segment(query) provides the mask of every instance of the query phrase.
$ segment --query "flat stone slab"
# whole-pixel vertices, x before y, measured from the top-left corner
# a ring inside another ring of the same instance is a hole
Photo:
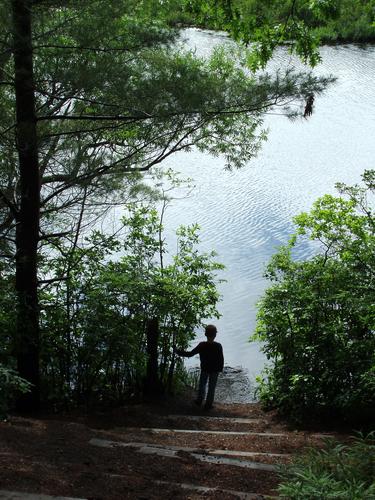
[[[0,499],[3,500],[85,500],[87,499],[69,497],[55,496],[46,495],[37,493],[30,493],[20,492],[14,491],[0,490]]]
[[[263,452],[240,451],[232,450],[208,449],[210,450],[205,451],[206,453],[214,455],[226,455],[231,456],[246,457],[263,456],[273,458],[285,458],[290,457],[290,454],[273,453]]]
[[[250,424],[254,424],[267,423],[267,420],[263,419],[241,418],[214,416],[210,416],[188,415],[167,415],[167,418],[172,419],[183,419],[195,421],[209,421],[213,422],[222,421],[230,423]]]
[[[221,450],[208,450],[196,448],[191,448],[172,446],[167,446],[143,443],[131,442],[123,442],[92,438],[88,443],[92,445],[106,448],[119,447],[137,448],[137,451],[144,454],[153,454],[164,457],[173,458],[179,458],[178,453],[182,451],[189,453],[190,455],[198,460],[215,464],[230,465],[253,469],[262,470],[273,471],[276,469],[273,465],[239,459],[220,457],[217,452]],[[262,454],[245,455],[246,452],[234,452],[238,456],[249,456],[260,455]],[[238,455],[238,453],[242,453],[242,455]],[[227,452],[229,450],[223,450]]]
[[[167,450],[176,451],[174,452],[182,451],[190,453],[198,453],[210,455],[223,455],[237,457],[246,457],[263,456],[271,458],[286,458],[290,457],[290,454],[273,453],[250,451],[242,451],[222,449],[200,448],[185,447],[170,445],[165,445],[140,442],[119,442],[94,438],[88,443],[100,447],[116,446],[129,447],[134,447],[140,449],[147,448]]]
[[[89,444],[99,447],[107,448],[120,447],[137,448],[137,451],[144,454],[155,454],[161,456],[167,457],[178,458],[178,451],[183,451],[178,449],[172,449],[175,447],[165,447],[151,444],[141,443],[130,443],[114,441],[94,438],[89,441]]]
[[[208,455],[205,455],[196,453],[192,453],[191,456],[201,461],[210,463],[214,464],[236,466],[251,469],[269,471],[273,472],[276,471],[276,466],[269,464],[265,464],[257,462],[253,462],[245,460]]]
[[[225,431],[211,430],[189,429],[177,429],[163,428],[133,427],[118,427],[113,429],[114,431],[121,432],[136,432],[138,431],[154,433],[167,433],[172,434],[176,433],[195,434],[207,434],[233,436],[239,435],[246,436],[271,437],[288,437],[294,434],[282,433],[259,432],[247,431]],[[303,434],[307,437],[312,437],[322,439],[335,437],[331,434]]]
[[[282,433],[263,433],[259,432],[243,431],[226,431],[210,430],[188,429],[179,429],[157,428],[152,428],[142,427],[138,428],[130,427],[119,427],[114,429],[115,431],[130,432],[136,432],[138,431],[156,433],[168,433],[172,434],[175,433],[198,434],[210,434],[219,435],[236,436],[240,435],[244,436],[277,437],[283,437],[288,436],[288,434]]]

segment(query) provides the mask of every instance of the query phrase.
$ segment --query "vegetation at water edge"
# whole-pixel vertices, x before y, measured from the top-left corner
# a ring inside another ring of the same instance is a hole
[[[375,42],[375,5],[374,0],[330,0],[322,2],[312,2],[304,0],[290,0],[286,1],[276,0],[234,0],[230,2],[221,1],[215,2],[208,0],[202,1],[187,0],[183,2],[176,2],[170,13],[170,20],[175,23],[180,23],[199,26],[211,29],[222,29],[230,31],[234,28],[240,38],[244,36],[250,41],[256,42],[258,38],[258,32],[259,26],[267,27],[269,34],[277,26],[284,26],[294,18],[296,22],[294,30],[300,30],[311,29],[314,36],[323,43]]]
[[[259,304],[257,329],[254,338],[264,342],[263,349],[271,363],[260,378],[259,397],[267,407],[278,408],[281,413],[296,421],[300,422],[317,418],[334,421],[373,422],[375,414],[375,331],[374,275],[375,271],[375,224],[373,202],[375,186],[375,170],[364,172],[363,179],[364,185],[347,186],[343,184],[337,184],[340,196],[327,195],[317,200],[309,213],[303,213],[295,218],[297,230],[288,245],[281,247],[271,260],[266,271],[266,276],[271,282]],[[303,260],[294,257],[293,251],[300,240],[310,241],[320,248],[313,257]]]

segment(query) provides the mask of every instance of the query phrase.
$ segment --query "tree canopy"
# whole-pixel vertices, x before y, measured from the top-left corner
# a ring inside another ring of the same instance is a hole
[[[91,2],[31,2],[33,27],[32,40],[35,98],[41,190],[41,232],[48,235],[48,220],[55,226],[61,212],[66,223],[66,210],[82,201],[83,192],[102,199],[124,188],[124,177],[128,181],[134,173],[146,171],[173,153],[194,145],[213,154],[224,154],[229,167],[242,165],[256,153],[265,134],[261,127],[264,113],[276,106],[287,114],[292,111],[287,107],[291,99],[303,100],[311,93],[320,93],[329,80],[305,74],[291,72],[257,76],[248,73],[236,54],[220,49],[208,60],[201,59],[176,44],[178,34],[159,19],[149,19],[148,12],[153,5],[146,2],[106,2],[106,9],[101,9],[102,1]],[[17,180],[14,108],[13,73],[10,10],[4,3],[2,17],[3,75],[7,75],[1,83],[1,168],[2,217],[4,226],[10,227],[18,204],[14,189]]]

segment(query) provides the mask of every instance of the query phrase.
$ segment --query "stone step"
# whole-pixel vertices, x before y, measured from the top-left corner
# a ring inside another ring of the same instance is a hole
[[[88,443],[98,446],[107,447],[110,442],[112,446],[133,447],[141,449],[141,448],[146,447],[159,448],[164,450],[183,451],[190,453],[199,453],[211,455],[223,455],[237,457],[247,457],[262,456],[272,458],[288,458],[292,455],[283,453],[275,453],[252,451],[246,451],[222,449],[202,448],[194,447],[196,448],[170,445],[165,445],[152,443],[138,442],[131,442],[113,441],[94,438]]]
[[[288,436],[288,434],[282,433],[275,433],[244,431],[225,431],[211,430],[189,429],[171,429],[167,428],[131,427],[118,427],[113,429],[114,432],[127,432],[131,433],[138,432],[163,433],[172,434],[182,433],[187,434],[207,434],[229,436],[248,436],[281,437]]]
[[[214,464],[235,466],[252,469],[260,470],[275,472],[277,467],[271,464],[267,464],[256,462],[252,462],[245,460],[233,458],[229,458],[207,455],[202,455],[193,453],[192,456],[203,462],[206,462]]]
[[[143,443],[114,441],[95,438],[92,438],[89,442],[89,444],[100,447],[108,448],[119,447],[132,447],[137,448],[137,451],[144,454],[153,454],[164,457],[173,458],[179,458],[178,453],[182,451],[189,453],[193,457],[201,461],[217,464],[238,466],[246,468],[261,470],[274,471],[275,467],[274,465],[233,458],[219,457],[223,453],[218,453],[220,450],[207,450],[203,449],[172,446],[167,446]],[[241,457],[260,455],[269,455],[271,454],[257,453],[245,455],[246,452],[233,452],[233,456],[243,456]],[[228,452],[228,450],[222,450],[221,451]],[[274,456],[279,456],[281,455],[274,454]]]
[[[0,490],[0,499],[3,500],[85,500],[87,499],[69,497],[55,496],[46,495],[38,493],[29,493],[14,491]]]
[[[269,437],[284,437],[288,438],[292,435],[296,435],[296,433],[278,433],[264,432],[242,431],[225,431],[211,430],[189,429],[153,428],[147,427],[117,427],[112,430],[116,432],[126,433],[143,432],[173,434],[183,433],[188,434],[207,434],[229,436],[246,436]],[[331,434],[324,434],[320,433],[311,434],[301,433],[301,435],[321,439],[335,437]]]
[[[195,421],[210,422],[215,422],[219,421],[237,424],[237,423],[242,424],[258,424],[267,423],[267,420],[263,419],[251,418],[225,417],[219,416],[211,416],[189,415],[182,415],[175,414],[171,415],[167,415],[166,418],[176,420],[183,419]]]

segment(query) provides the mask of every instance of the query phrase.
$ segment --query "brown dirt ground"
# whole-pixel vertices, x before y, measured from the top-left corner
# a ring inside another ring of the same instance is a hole
[[[168,418],[167,414],[209,415],[193,407],[189,402],[175,400],[171,402],[130,405],[109,411],[87,413],[80,411],[57,415],[44,415],[37,418],[10,417],[9,421],[0,423],[0,489],[85,498],[92,500],[151,499],[212,499],[229,500],[237,497],[219,492],[201,494],[167,485],[159,486],[155,481],[165,481],[177,483],[193,483],[197,485],[262,494],[274,494],[278,481],[277,474],[273,472],[199,462],[187,453],[179,453],[179,459],[140,454],[133,448],[97,448],[88,443],[93,437],[117,441],[154,443],[166,445],[170,444],[186,447],[223,449],[297,454],[307,446],[321,446],[322,440],[313,436],[311,431],[294,431],[272,414],[264,413],[258,404],[217,405],[209,416],[256,418],[265,420],[257,424],[241,424],[222,421],[193,421],[185,418],[177,419]],[[148,427],[286,433],[286,437],[230,436],[203,434],[157,434],[133,428]],[[256,457],[256,461],[271,462],[266,458]],[[342,433],[336,438],[347,439],[347,435]],[[286,461],[274,459],[272,463]]]

